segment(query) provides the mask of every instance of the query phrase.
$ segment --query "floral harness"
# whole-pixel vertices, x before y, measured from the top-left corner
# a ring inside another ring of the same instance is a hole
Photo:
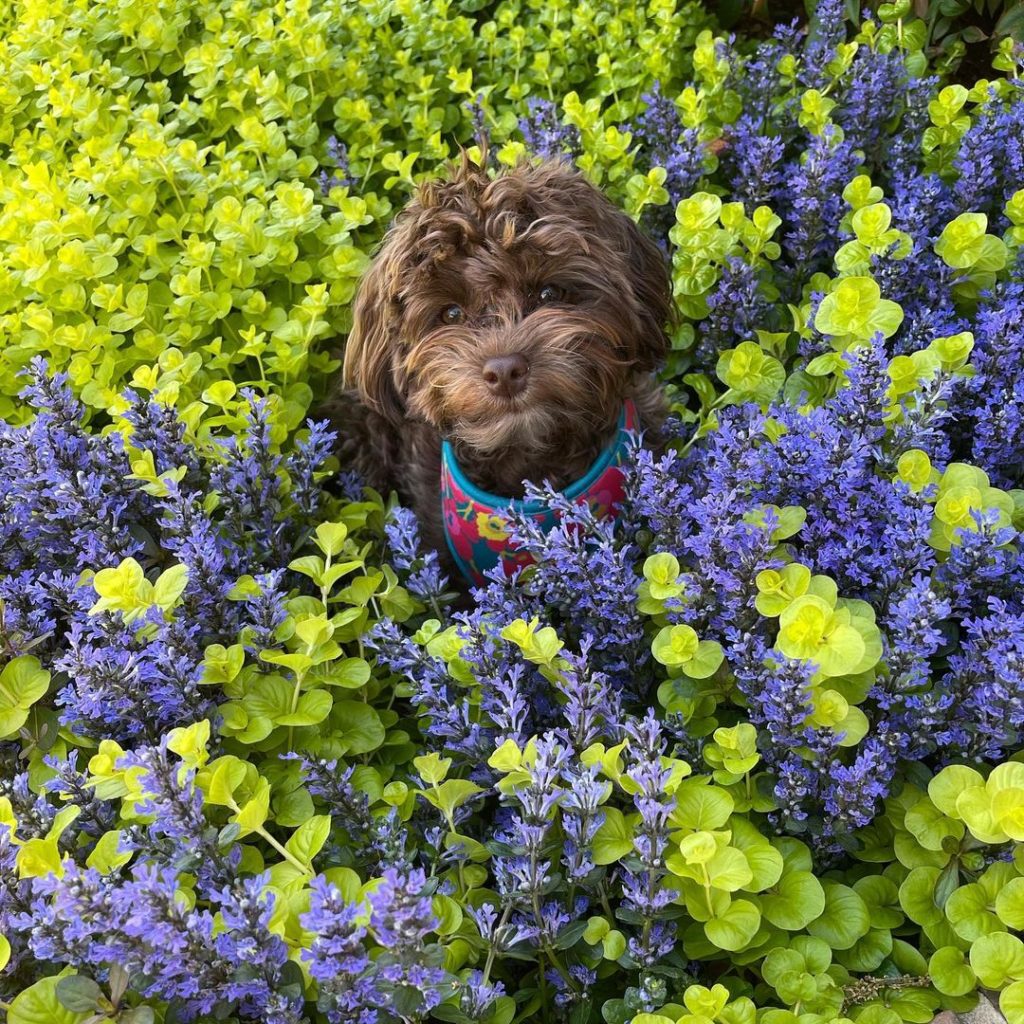
[[[507,577],[534,561],[529,554],[519,550],[511,543],[504,513],[511,509],[532,516],[544,532],[550,530],[557,522],[558,514],[541,501],[503,498],[478,488],[467,479],[457,463],[452,445],[446,440],[442,445],[441,494],[442,512],[446,542],[459,569],[471,583],[479,586],[487,583],[486,572],[501,564]],[[637,429],[638,417],[634,402],[627,399],[620,414],[618,434],[597,458],[585,475],[562,492],[566,498],[588,503],[598,518],[617,514],[624,496],[624,474],[621,467],[628,457],[631,435]]]

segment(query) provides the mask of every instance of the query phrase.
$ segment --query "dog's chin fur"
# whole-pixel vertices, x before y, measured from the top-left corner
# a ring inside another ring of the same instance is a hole
[[[346,343],[343,383],[325,410],[342,436],[341,456],[380,492],[394,491],[419,514],[426,542],[439,550],[450,572],[453,568],[444,542],[440,503],[440,449],[442,439],[450,439],[463,472],[479,487],[510,498],[522,496],[524,479],[563,488],[582,476],[614,434],[625,399],[635,400],[647,439],[654,437],[665,415],[665,401],[652,373],[669,348],[665,329],[676,322],[667,262],[656,246],[583,175],[561,160],[519,164],[492,178],[463,151],[460,167],[448,166],[450,180],[424,183],[390,228],[355,299],[353,328]],[[490,358],[520,353],[529,367],[524,390],[513,398],[495,396],[484,382],[483,368]],[[464,311],[462,321],[443,323],[440,312],[454,303]],[[558,289],[553,302],[537,297],[546,283]]]

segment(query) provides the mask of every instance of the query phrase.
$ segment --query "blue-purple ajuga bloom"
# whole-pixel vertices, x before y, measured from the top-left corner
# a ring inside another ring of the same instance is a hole
[[[191,1021],[212,1013],[235,1013],[240,1021],[297,1024],[303,1020],[301,993],[288,994],[281,974],[289,955],[282,939],[268,930],[274,899],[263,892],[264,879],[237,880],[213,896],[210,910],[189,908],[178,897],[176,872],[139,863],[126,881],[66,862],[64,875],[34,879],[31,914],[18,916],[14,925],[27,933],[28,945],[36,959],[70,966],[102,976],[114,962],[126,969],[132,986],[141,996],[172,1002],[180,1020]]]
[[[280,646],[276,634],[288,615],[284,603],[288,595],[283,583],[284,568],[277,568],[253,576],[258,593],[248,594],[243,600],[243,610],[241,617],[243,645],[249,654],[258,657],[260,651]],[[270,671],[272,667],[263,663],[263,671]]]
[[[284,460],[289,480],[289,496],[292,507],[301,511],[308,523],[315,523],[321,519],[320,513],[325,501],[324,491],[320,484],[325,472],[322,467],[334,449],[337,441],[337,434],[329,428],[328,422],[309,420],[307,424],[308,429],[296,443],[293,450]]]
[[[30,787],[28,773],[22,771],[0,778],[0,796],[4,797],[11,803],[11,810],[18,823],[17,830],[21,839],[44,837],[49,831],[57,812],[57,808],[47,800],[45,796],[33,792]]]
[[[509,844],[517,851],[513,854],[494,858],[494,872],[498,890],[506,903],[518,907],[533,907],[535,916],[534,924],[549,942],[556,936],[543,934],[544,920],[538,918],[541,897],[547,886],[552,865],[544,855],[547,837],[554,824],[558,809],[565,793],[562,773],[568,763],[569,753],[550,732],[537,740],[535,761],[529,768],[530,781],[514,790],[514,798],[518,807],[512,818],[508,831]]]
[[[1011,609],[1005,601],[992,597],[987,602],[987,613],[967,618],[963,622],[966,638],[960,651],[949,658],[950,672],[942,681],[941,688],[955,695],[951,734],[945,745],[954,753],[988,763],[999,762],[1018,746],[1024,719],[1024,616],[1019,609]]]
[[[861,45],[855,55],[851,66],[843,80],[840,101],[833,115],[834,120],[864,153],[865,163],[872,169],[884,170],[887,145],[894,134],[892,124],[901,115],[905,100],[908,74],[904,57],[898,53],[883,53],[871,47]]]
[[[936,75],[910,79],[904,90],[903,105],[899,131],[893,133],[888,146],[888,154],[883,169],[892,180],[913,172],[922,163],[922,136],[930,121],[928,106],[935,93],[938,83]]]
[[[1024,483],[1024,283],[1005,283],[985,298],[978,311],[974,324],[975,346],[970,360],[976,374],[964,385],[959,412],[971,442],[970,459],[989,474],[993,486],[1008,488],[1019,487]]]
[[[624,531],[618,530],[615,519],[598,519],[590,505],[573,501],[549,486],[526,485],[525,500],[538,501],[556,511],[558,524],[545,533],[533,518],[512,507],[506,514],[510,525],[510,541],[535,558],[536,564],[523,584],[526,594],[550,608],[565,611],[562,639],[573,641],[585,633],[593,638],[588,657],[592,666],[607,674],[620,689],[631,684],[649,660],[649,646],[645,638],[643,621],[629,601],[623,601],[621,595],[635,593],[640,580],[636,566],[638,550]],[[489,595],[485,592],[483,602],[486,607]]]
[[[800,157],[787,164],[786,175],[788,186],[779,198],[783,223],[781,242],[784,261],[795,284],[804,282],[813,272],[830,269],[831,261],[839,243],[839,225],[843,209],[842,191],[857,171],[858,161],[853,144],[834,125],[826,125],[821,134],[812,136]],[[790,293],[796,297],[799,293],[794,287]]]
[[[519,118],[518,124],[526,145],[535,154],[546,158],[559,156],[566,158],[567,152],[572,159],[581,149],[581,139],[577,126],[562,123],[556,105],[551,101],[540,97],[530,96],[526,101],[527,113]]]
[[[909,587],[890,605],[889,614],[880,624],[884,628],[886,679],[880,686],[888,693],[912,691],[929,683],[930,668],[929,661],[947,640],[940,626],[951,614],[951,604],[939,594],[928,576],[917,574],[911,579]]]
[[[847,836],[873,820],[884,797],[888,795],[901,758],[908,751],[906,739],[897,729],[870,735],[848,754],[839,746],[844,734],[828,729],[805,729],[803,745],[811,752],[807,758],[786,750],[782,757],[774,759],[776,809],[771,816],[778,824],[795,833],[809,830],[817,835],[823,854],[837,854]]]
[[[78,761],[82,751],[73,748],[63,760],[53,755],[44,755],[43,762],[56,773],[40,786],[44,794],[55,794],[62,805],[74,805],[80,810],[74,824],[74,831],[78,838],[77,846],[84,836],[94,841],[115,827],[119,816],[116,806],[109,802],[96,797],[95,789],[89,783],[89,777],[78,769]],[[21,813],[16,809],[15,815],[21,823]]]
[[[804,48],[799,74],[799,79],[804,88],[821,88],[825,83],[825,67],[832,59],[839,44],[845,41],[846,36],[844,0],[822,0],[815,7]]]
[[[20,847],[13,842],[13,831],[8,824],[0,824],[0,931],[10,943],[10,959],[4,971],[0,973],[0,992],[5,1000],[13,998],[20,989],[16,979],[20,967],[30,960],[26,931],[32,915],[32,880],[20,878],[17,868],[17,854]]]
[[[605,814],[601,807],[602,801],[606,798],[608,783],[599,777],[599,765],[594,764],[589,767],[566,768],[563,773],[566,784],[566,791],[561,803],[562,825],[566,838],[562,860],[568,879],[575,884],[583,884],[595,869],[591,846],[598,830],[605,819]]]
[[[25,426],[0,425],[0,651],[5,656],[31,652],[68,678],[55,697],[63,722],[85,735],[133,741],[156,741],[163,731],[199,719],[212,710],[212,696],[197,688],[204,648],[211,643],[233,643],[241,623],[242,607],[226,598],[238,575],[262,573],[265,559],[286,564],[295,546],[303,541],[319,505],[316,467],[329,450],[332,435],[317,423],[286,457],[271,444],[268,408],[263,400],[253,400],[246,437],[225,444],[213,439],[221,462],[186,443],[184,426],[171,411],[126,391],[129,454],[119,430],[96,434],[87,428],[85,407],[71,393],[65,374],[47,376],[44,362],[33,361],[23,398],[38,414]],[[126,625],[118,613],[89,614],[96,597],[90,583],[78,583],[82,570],[111,568],[127,557],[136,558],[150,577],[177,561],[188,571],[180,604],[168,616],[154,608],[140,621]],[[141,450],[149,454],[157,474],[166,473],[160,494],[152,494],[133,475],[131,462]],[[281,493],[285,477],[295,489],[287,502]],[[208,498],[213,489],[221,490],[213,512]]]
[[[1016,610],[1020,605],[1021,586],[1024,581],[1024,571],[1017,545],[1020,539],[1020,532],[1011,526],[1000,526],[998,512],[993,509],[982,512],[975,509],[970,512],[975,525],[970,529],[961,526],[956,532],[956,539],[945,561],[936,567],[933,577],[942,594],[948,600],[954,616],[967,616],[975,613],[991,597],[997,597],[1010,603]]]
[[[748,702],[750,720],[765,732],[769,741],[765,749],[765,758],[772,764],[788,749],[801,744],[807,718],[811,711],[811,681],[817,668],[814,663],[787,658],[777,651],[771,649],[764,639],[750,633],[740,634],[735,630],[730,630],[727,652],[739,689]]]
[[[641,159],[646,167],[660,166],[666,170],[666,176],[663,187],[668,191],[670,222],[674,222],[674,210],[680,200],[686,198],[696,190],[704,172],[705,151],[696,129],[684,128],[676,105],[672,98],[663,93],[661,81],[655,81],[650,91],[639,98],[646,105],[630,125],[621,127],[631,129],[635,138],[641,145]]]
[[[190,490],[201,486],[202,470],[196,449],[186,441],[186,427],[173,406],[152,400],[146,400],[128,388],[123,395],[130,403],[129,409],[123,414],[123,419],[133,427],[127,441],[133,448],[153,454],[153,464],[158,476],[183,468],[187,471],[179,482],[184,489]]]
[[[218,510],[221,521],[228,525],[232,534],[252,541],[257,564],[280,564],[290,552],[285,545],[285,526],[277,521],[282,510],[280,471],[284,460],[275,450],[271,438],[270,410],[266,399],[257,397],[250,389],[243,389],[241,395],[249,401],[250,407],[246,415],[247,427],[244,435],[232,437],[221,445],[223,461],[212,470],[211,481],[220,498]]]
[[[1012,81],[1010,95],[1005,99],[997,99],[994,88],[990,87],[990,98],[961,140],[954,165],[958,178],[953,188],[954,201],[958,212],[981,212],[989,215],[990,230],[998,232],[1008,224],[1002,208],[1024,182],[1024,84]]]
[[[605,673],[591,669],[587,658],[594,641],[592,636],[584,634],[580,641],[579,654],[564,649],[561,656],[566,664],[556,685],[565,700],[560,709],[564,724],[557,730],[578,753],[600,739],[616,741],[621,733],[621,694],[613,688]]]
[[[182,597],[182,615],[207,624],[209,631],[229,635],[238,629],[237,607],[226,599],[235,578],[247,563],[244,554],[238,546],[225,538],[205,510],[200,491],[185,492],[171,479],[167,484],[167,494],[158,502],[163,514],[162,541],[166,550],[188,568],[188,577]]]
[[[460,997],[459,1008],[474,1022],[483,1020],[496,1000],[505,994],[505,987],[499,982],[488,982],[482,971],[474,970],[468,973],[460,988]]]
[[[713,362],[720,351],[735,347],[744,341],[755,341],[757,328],[767,329],[770,325],[771,306],[761,293],[757,270],[745,261],[731,256],[722,271],[718,281],[706,299],[710,313],[698,325],[698,357],[708,363]]]
[[[347,145],[339,140],[332,134],[328,139],[326,145],[328,158],[333,166],[329,173],[327,168],[321,168],[317,176],[322,194],[326,197],[332,188],[351,186],[356,183],[356,179],[351,172]]]
[[[828,833],[836,835],[849,833],[870,823],[876,816],[880,803],[889,792],[897,770],[899,750],[895,750],[883,737],[868,736],[856,750],[851,764],[833,763],[824,774],[823,804],[827,819],[826,828]]]
[[[461,689],[451,677],[444,660],[430,653],[407,635],[391,619],[380,619],[363,638],[367,648],[376,654],[378,663],[402,678],[409,689],[410,700],[419,710],[425,731],[447,750],[457,751],[482,764],[493,749],[491,731],[477,720],[468,702],[464,700]]]
[[[120,434],[94,435],[85,428],[85,409],[72,394],[66,373],[47,376],[45,363],[39,358],[32,361],[29,382],[19,397],[37,414],[25,427],[0,422],[0,562],[6,574],[28,568],[40,573],[56,570],[80,571],[84,565],[116,565],[121,559],[140,553],[143,544],[128,528],[146,515],[153,503],[127,479],[128,467]]]
[[[384,527],[390,555],[389,561],[394,568],[405,574],[405,585],[411,594],[430,605],[435,614],[441,615],[439,602],[449,587],[448,576],[442,572],[437,551],[423,547],[417,517],[411,509],[396,506],[389,514]]]
[[[728,147],[721,159],[728,172],[732,193],[737,201],[743,202],[749,217],[758,206],[773,204],[784,183],[784,169],[785,139],[780,135],[774,134],[755,115],[744,113],[727,130]]]
[[[176,726],[200,720],[212,712],[213,698],[198,687],[204,635],[200,623],[165,619],[161,610],[155,607],[137,621],[127,625],[117,613],[86,614],[71,623],[64,652],[52,662],[55,669],[67,673],[69,682],[55,697],[62,721],[84,734],[130,741],[156,741],[163,732]],[[140,634],[139,627],[148,624],[156,629],[150,640]]]
[[[638,933],[630,937],[628,946],[632,959],[642,967],[652,967],[673,948],[674,924],[657,920],[674,898],[674,891],[660,884],[667,871],[664,865],[668,844],[668,818],[675,806],[675,799],[665,793],[665,786],[672,772],[660,762],[666,743],[657,719],[649,712],[644,718],[626,724],[626,773],[639,789],[633,796],[634,805],[640,816],[633,839],[638,865],[635,869],[626,866],[622,874],[623,907],[643,919]]]
[[[315,759],[291,753],[281,755],[283,760],[300,762],[302,777],[311,796],[324,805],[331,815],[334,826],[345,831],[349,839],[349,848],[355,856],[374,864],[385,863],[403,867],[409,863],[410,856],[407,850],[408,829],[393,812],[383,815],[370,814],[368,797],[353,784],[354,765],[342,768],[337,759]]]
[[[216,828],[208,824],[203,813],[203,796],[194,783],[195,770],[171,760],[167,747],[167,737],[162,737],[158,745],[128,752],[120,758],[116,767],[120,769],[134,769],[143,798],[135,804],[137,813],[154,819],[145,829],[135,829],[128,845],[140,851],[149,859],[179,871],[188,871],[196,875],[198,888],[204,896],[222,889],[234,880],[242,852],[238,846],[225,850],[218,845]]]
[[[369,970],[371,962],[365,948],[366,928],[356,920],[363,915],[359,904],[346,902],[338,889],[319,875],[311,883],[310,910],[300,916],[302,926],[315,934],[311,944],[301,954],[319,988],[318,1006],[332,1024],[378,1024],[380,998]]]
[[[379,991],[386,1001],[384,1005],[390,1008],[394,993],[401,991],[417,993],[419,997],[418,1015],[424,1015],[454,991],[451,981],[443,968],[443,953],[438,946],[428,951],[425,945],[427,936],[437,928],[439,922],[433,911],[431,897],[425,892],[426,878],[422,869],[402,870],[388,867],[384,872],[381,883],[369,893],[370,916],[369,929],[378,943],[386,952],[375,960],[375,971]]]

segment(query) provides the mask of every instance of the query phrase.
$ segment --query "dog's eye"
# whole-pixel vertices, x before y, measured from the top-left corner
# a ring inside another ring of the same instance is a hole
[[[538,294],[538,298],[541,303],[557,302],[563,297],[563,293],[561,289],[554,285],[548,284],[542,287]]]
[[[461,307],[456,304],[452,304],[443,308],[441,312],[441,318],[444,323],[449,324],[455,324],[461,322],[464,317],[464,313]]]

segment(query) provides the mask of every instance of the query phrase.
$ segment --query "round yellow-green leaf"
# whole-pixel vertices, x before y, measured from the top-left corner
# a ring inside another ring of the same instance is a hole
[[[825,908],[821,915],[807,925],[807,929],[810,934],[826,941],[834,949],[849,949],[870,930],[870,917],[867,906],[858,893],[850,887],[831,881],[824,881],[823,886],[825,894]]]
[[[676,792],[677,806],[672,818],[673,822],[693,829],[717,829],[722,827],[728,819],[734,808],[734,802],[729,794],[722,789],[706,784],[701,779],[683,783]]]
[[[79,1013],[66,1009],[59,1001],[56,994],[56,989],[61,976],[54,975],[42,979],[23,991],[13,1000],[7,1013],[7,1024],[80,1024],[92,1015],[88,1013]]]
[[[747,900],[739,899],[731,902],[727,910],[721,915],[705,923],[704,928],[708,939],[721,949],[736,952],[746,947],[756,934],[760,926],[761,914],[755,905]]]
[[[820,881],[810,871],[793,870],[785,872],[773,887],[759,896],[764,916],[771,924],[789,931],[798,931],[806,927],[824,912],[826,903],[825,892]]]
[[[948,996],[963,996],[975,989],[977,980],[974,972],[966,960],[963,951],[955,947],[945,946],[935,952],[929,962],[928,973],[936,989],[941,993]]]
[[[1018,931],[1024,930],[1024,877],[1016,877],[1001,887],[996,897],[995,910],[997,915],[1004,925]]]
[[[1008,1024],[1024,1024],[1024,981],[1016,981],[1009,985],[1000,993],[999,1002],[999,1008],[1007,1020]]]
[[[1000,989],[1010,982],[1024,980],[1024,944],[1020,939],[1005,932],[994,932],[980,937],[973,944],[970,951],[970,964],[982,985],[990,989]]]
[[[627,824],[622,812],[612,807],[605,807],[604,811],[605,817],[595,836],[592,847],[594,864],[599,865],[606,865],[614,863],[633,850],[633,832]]]

